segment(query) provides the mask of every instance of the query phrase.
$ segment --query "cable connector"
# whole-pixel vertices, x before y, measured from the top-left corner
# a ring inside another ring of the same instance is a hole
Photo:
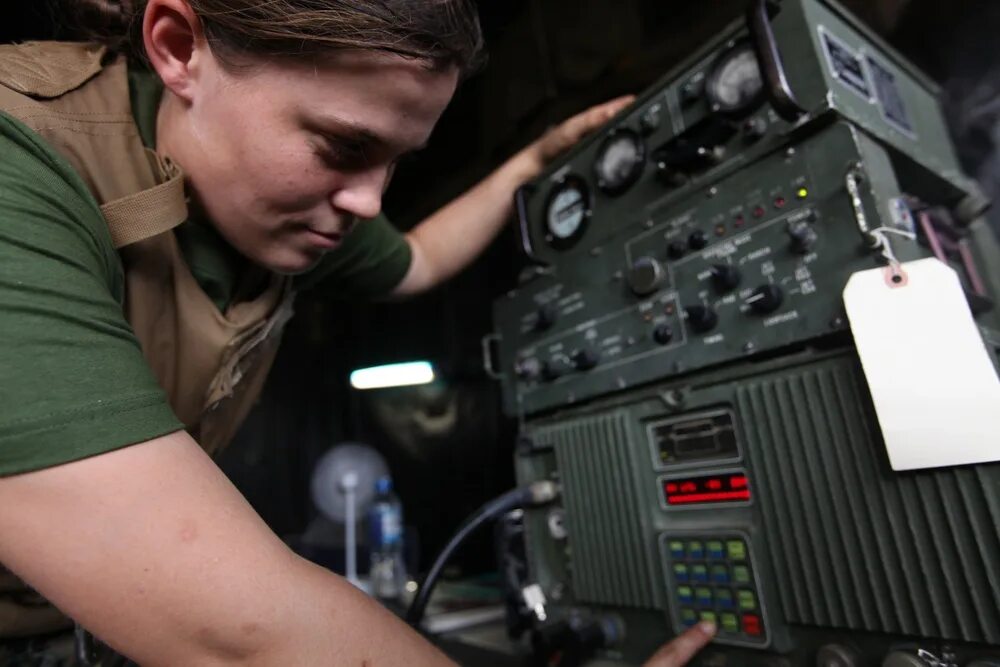
[[[521,591],[522,598],[527,608],[530,609],[538,621],[542,622],[546,621],[547,617],[545,608],[546,600],[544,593],[538,584],[534,583],[524,587]]]
[[[528,502],[532,505],[543,505],[551,502],[558,498],[561,491],[558,484],[550,480],[543,480],[532,483],[528,487]]]

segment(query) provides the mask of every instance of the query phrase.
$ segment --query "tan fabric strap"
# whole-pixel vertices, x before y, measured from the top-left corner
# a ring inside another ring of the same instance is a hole
[[[115,248],[121,248],[144,239],[152,237],[176,227],[187,219],[188,215],[184,189],[183,174],[179,167],[168,159],[161,159],[151,151],[147,151],[147,156],[151,161],[155,170],[159,171],[166,180],[158,185],[103,204],[100,208],[107,221]]]

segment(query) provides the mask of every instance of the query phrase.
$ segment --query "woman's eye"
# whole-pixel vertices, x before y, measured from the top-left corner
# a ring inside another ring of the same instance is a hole
[[[327,137],[323,137],[317,154],[331,167],[343,169],[351,169],[362,168],[368,163],[363,147],[360,143]]]

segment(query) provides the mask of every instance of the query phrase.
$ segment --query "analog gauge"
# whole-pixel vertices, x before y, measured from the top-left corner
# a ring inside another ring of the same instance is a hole
[[[712,109],[726,114],[740,114],[749,112],[756,108],[763,99],[764,86],[758,60],[750,44],[741,43],[726,51],[715,64],[707,79],[705,89],[709,104]]]
[[[576,243],[584,232],[590,212],[590,198],[586,184],[580,176],[570,175],[563,179],[553,190],[549,196],[546,209],[546,240],[556,249],[565,249]]]
[[[607,194],[618,195],[627,190],[641,175],[645,161],[645,148],[642,140],[637,133],[628,129],[619,129],[608,135],[601,145],[594,166],[598,187]]]

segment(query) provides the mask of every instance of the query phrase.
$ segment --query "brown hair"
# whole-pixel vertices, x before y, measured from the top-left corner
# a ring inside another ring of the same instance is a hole
[[[484,60],[484,46],[476,8],[469,0],[186,0],[201,21],[210,46],[219,57],[226,61],[257,57],[312,59],[334,50],[353,49],[382,51],[425,62],[430,67],[438,69],[456,67],[463,77],[476,70]],[[144,58],[141,29],[146,0],[59,0],[63,12],[64,32],[75,38],[103,41],[113,49]]]

